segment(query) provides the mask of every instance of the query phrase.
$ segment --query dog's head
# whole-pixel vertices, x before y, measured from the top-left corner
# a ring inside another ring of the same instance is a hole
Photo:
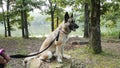
[[[73,13],[70,17],[67,11],[64,16],[65,22],[63,23],[67,24],[68,29],[71,31],[72,29],[72,31],[76,31],[77,27],[78,29],[79,27],[75,22],[74,18],[73,17]]]

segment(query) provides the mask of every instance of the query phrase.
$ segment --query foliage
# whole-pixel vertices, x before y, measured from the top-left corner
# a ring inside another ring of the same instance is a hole
[[[25,7],[21,8],[23,6],[22,4],[22,0],[11,0],[10,3],[11,7],[10,5],[11,8],[10,13],[10,19],[11,25],[12,27],[16,27],[21,28],[21,22],[20,11],[23,10],[27,10],[27,12],[33,11],[33,10],[37,8],[38,9],[40,9],[42,14],[48,14],[49,16],[50,12],[50,9],[53,8],[53,10],[56,4],[56,8],[54,14],[54,19],[55,23],[54,26],[56,29],[56,23],[57,25],[56,21],[57,19],[55,18],[59,17],[59,23],[61,23],[62,22],[64,17],[63,16],[65,11],[64,9],[69,6],[71,9],[72,7],[72,11],[74,14],[77,22],[84,22],[84,7],[85,3],[88,3],[90,7],[90,0],[25,0],[25,1],[27,5]],[[104,27],[102,26],[106,27],[108,33],[110,33],[111,28],[112,29],[116,29],[114,28],[118,29],[119,26],[120,28],[119,24],[120,20],[119,21],[120,15],[120,1],[118,0],[111,0],[111,2],[107,2],[107,0],[101,0],[101,27]],[[33,16],[32,18],[29,13],[27,13],[28,21],[31,22],[29,21],[33,20]],[[1,24],[3,20],[2,19],[2,13],[0,13],[0,22]],[[49,1],[53,2],[52,3],[52,4],[51,8],[50,5]],[[49,21],[52,19],[50,17],[46,19]],[[5,1],[7,0],[3,0]],[[120,30],[116,30],[118,31]],[[106,34],[105,32],[104,34]],[[89,9],[90,11],[90,8]],[[29,24],[30,26],[30,23]]]
[[[12,5],[9,7],[13,7],[12,8],[9,13],[10,17],[10,23],[12,28],[16,27],[21,28],[21,11],[23,10],[27,10],[29,12],[33,10],[35,8],[39,8],[40,4],[41,6],[43,2],[41,1],[27,0],[25,1],[27,5],[22,8],[23,4],[22,6],[22,0],[14,0],[16,1],[11,1],[10,5]],[[32,21],[33,20],[33,16],[32,18],[29,13],[27,13],[28,21]],[[2,20],[2,13],[0,13],[0,17],[1,15],[0,20],[1,22]],[[30,26],[30,23],[29,24]]]
[[[103,1],[102,0],[101,11],[101,27],[103,27],[103,29],[106,28],[105,31],[102,31],[102,36],[105,36],[103,37],[108,36],[106,37],[110,36],[114,37],[118,37],[120,29],[119,31],[119,25],[120,19],[119,21],[120,15],[120,1],[118,0],[111,0],[111,2]]]
[[[60,19],[61,22],[63,19],[63,8],[61,7],[56,6],[56,9],[54,13],[54,16],[56,19],[57,15]],[[46,12],[46,14],[50,14],[50,10],[48,9],[45,10]],[[45,20],[50,21],[50,17],[49,17]],[[45,12],[41,12],[44,13],[45,13]]]
[[[21,16],[20,16],[21,15],[21,11],[26,10],[28,12],[32,11],[34,8],[39,8],[40,5],[42,5],[42,2],[41,1],[27,0],[25,1],[27,5],[26,6],[22,7],[23,5],[22,5],[22,0],[16,0],[15,2],[13,2],[12,7],[14,8],[11,10],[11,12],[10,12],[10,16],[13,16],[11,17],[11,21],[13,25],[17,25],[18,26],[18,28],[21,28]],[[31,17],[29,13],[27,13],[28,21],[32,21],[33,20],[33,17]],[[30,23],[28,22],[28,23]],[[30,24],[29,25],[30,25]]]
[[[4,23],[2,22],[3,20],[3,13],[0,13],[0,23]]]
[[[120,7],[119,9],[120,3],[118,2],[119,3],[115,2],[110,2],[112,3],[108,2],[104,2],[106,3],[103,3],[102,7],[101,11],[102,9],[102,13],[101,20],[105,20],[103,21],[105,22],[102,21],[101,24],[104,25],[109,28],[113,28],[116,27],[117,24],[120,17]]]

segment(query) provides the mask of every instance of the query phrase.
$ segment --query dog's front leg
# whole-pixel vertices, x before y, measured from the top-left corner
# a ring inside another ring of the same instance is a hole
[[[61,54],[63,58],[64,55],[64,46],[62,44],[61,49]]]
[[[62,62],[62,50],[61,45],[57,45],[56,48],[57,61],[60,62]]]
[[[70,59],[72,57],[70,55],[64,54],[64,45],[60,47],[62,48],[61,53],[63,58]]]

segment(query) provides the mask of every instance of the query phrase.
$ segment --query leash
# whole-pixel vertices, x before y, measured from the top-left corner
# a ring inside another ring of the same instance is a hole
[[[14,55],[10,55],[11,58],[24,58],[34,56],[39,54],[43,52],[49,48],[51,45],[52,47],[52,45],[56,39],[57,42],[59,39],[59,37],[60,31],[58,31],[57,35],[51,42],[48,47],[47,47],[43,50],[34,54],[28,55],[24,55],[18,54]],[[5,65],[4,64],[0,64],[0,68],[5,68]]]
[[[55,40],[58,41],[59,39],[60,30],[59,30],[56,36],[51,42],[48,47],[47,47],[43,50],[34,54],[28,55],[17,54],[15,55],[10,55],[11,58],[22,58],[34,56],[39,54],[43,52],[49,48],[54,42]],[[1,67],[0,66],[0,68],[1,68]]]
[[[0,64],[0,68],[5,68],[4,64]]]

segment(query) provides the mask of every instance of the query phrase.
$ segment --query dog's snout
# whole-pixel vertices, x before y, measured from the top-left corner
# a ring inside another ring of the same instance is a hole
[[[76,28],[79,28],[78,24]]]
[[[79,28],[79,27],[76,23],[75,28]]]

